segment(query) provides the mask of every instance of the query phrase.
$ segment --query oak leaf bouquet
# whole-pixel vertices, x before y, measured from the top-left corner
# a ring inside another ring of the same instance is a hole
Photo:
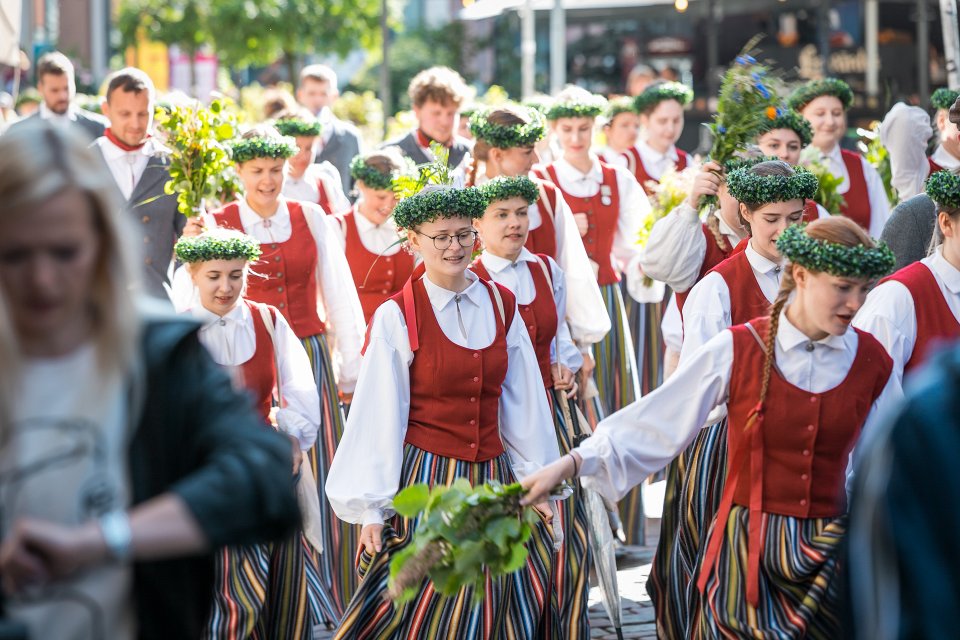
[[[436,591],[445,596],[454,596],[464,587],[472,587],[474,603],[481,601],[484,595],[486,574],[496,577],[514,572],[525,566],[528,554],[526,543],[530,538],[538,519],[532,507],[521,507],[520,501],[524,491],[519,483],[506,485],[493,481],[474,487],[465,479],[460,478],[451,485],[431,488],[424,484],[416,484],[402,490],[394,497],[394,508],[399,515],[419,521],[410,543],[391,559],[388,598],[398,604],[407,602],[416,596],[425,578],[430,578]]]

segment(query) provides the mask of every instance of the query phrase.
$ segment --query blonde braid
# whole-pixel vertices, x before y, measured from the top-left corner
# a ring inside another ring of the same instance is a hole
[[[766,399],[772,370],[775,359],[775,341],[778,329],[780,315],[796,285],[792,272],[792,265],[788,265],[784,271],[782,282],[776,298],[771,307],[768,332],[765,340],[764,351],[764,364],[759,405],[761,408]]]
[[[476,185],[476,178],[480,162],[479,158],[474,157],[472,161],[472,165],[470,174],[466,184],[467,187],[472,187]]]
[[[708,229],[712,234],[717,245],[720,250],[726,253],[729,249],[726,248],[729,243],[720,230],[719,223],[719,219],[712,210],[707,216],[706,224]]]

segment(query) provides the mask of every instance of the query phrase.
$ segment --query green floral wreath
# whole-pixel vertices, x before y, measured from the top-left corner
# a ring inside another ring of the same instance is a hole
[[[936,90],[932,95],[930,99],[930,102],[933,107],[939,110],[949,110],[960,96],[960,91],[953,90],[943,87]]]
[[[535,95],[521,101],[521,105],[538,113],[542,116],[545,116],[552,103],[550,96],[540,95]]]
[[[293,137],[316,137],[320,135],[322,131],[322,124],[318,121],[311,121],[295,118],[285,118],[275,121],[274,126],[281,135]]]
[[[392,190],[396,176],[396,172],[385,174],[366,163],[366,158],[362,155],[356,155],[350,163],[349,169],[351,177],[356,181],[365,183],[363,184],[373,190]]]
[[[530,205],[539,199],[539,189],[536,183],[526,176],[509,177],[505,176],[499,176],[485,183],[479,187],[480,191],[484,198],[487,206],[493,203],[519,197],[523,199]]]
[[[805,147],[809,145],[813,137],[812,127],[808,121],[796,111],[792,109],[784,109],[772,120],[765,120],[761,126],[757,138],[768,132],[777,129],[788,129],[794,131],[799,136],[802,146]]]
[[[243,138],[232,144],[232,158],[235,163],[239,164],[250,160],[259,158],[286,159],[291,157],[297,153],[298,148],[293,138],[284,136],[279,138],[267,138],[263,137]]]
[[[667,100],[675,100],[685,107],[693,100],[694,94],[690,88],[680,82],[665,82],[654,84],[648,87],[644,91],[634,98],[634,108],[639,114],[648,113],[652,110],[661,102]]]
[[[931,175],[926,181],[925,190],[926,194],[932,199],[939,209],[960,207],[960,177],[949,170],[941,170]]]
[[[796,89],[788,100],[788,107],[800,112],[805,106],[818,97],[826,95],[838,98],[841,102],[845,110],[851,107],[854,97],[852,91],[847,83],[837,78],[825,78],[808,82]]]
[[[394,210],[393,216],[397,226],[402,229],[413,229],[420,225],[441,218],[463,217],[473,219],[482,217],[486,208],[486,200],[477,187],[460,188],[437,186],[428,188],[400,201]]]
[[[778,160],[778,157],[758,155],[749,157],[735,156],[723,164],[724,170],[724,174],[729,176],[733,172],[739,169],[748,169],[762,162],[774,161]]]
[[[771,175],[763,176],[757,174],[751,169],[742,168],[733,171],[727,177],[727,185],[729,193],[740,202],[752,204],[764,204],[776,202],[784,202],[792,200],[805,200],[813,197],[818,187],[818,180],[815,175],[800,167],[796,167],[792,176]]]
[[[184,263],[195,263],[213,260],[226,260],[243,259],[249,262],[256,261],[261,255],[260,243],[250,236],[238,233],[227,235],[206,233],[199,236],[189,237],[183,237],[175,244],[174,251],[177,259]]]
[[[632,98],[624,96],[609,101],[605,116],[608,123],[613,121],[614,118],[622,113],[636,113],[636,110],[634,106],[634,101]]]
[[[607,106],[607,100],[600,95],[591,94],[590,97],[583,100],[574,100],[563,102],[555,102],[547,109],[545,115],[547,120],[554,121],[563,118],[595,118],[603,114]]]
[[[503,149],[532,146],[545,136],[545,126],[542,115],[533,108],[527,108],[530,115],[530,120],[529,124],[505,125],[492,123],[487,119],[491,110],[484,110],[476,112],[470,119],[469,127],[474,137],[493,147]]]
[[[824,272],[838,277],[861,278],[876,280],[889,274],[895,267],[895,255],[886,243],[880,242],[873,248],[862,245],[849,246],[813,238],[805,232],[806,224],[790,226],[781,233],[775,243],[781,255],[794,264],[802,266],[816,272]]]

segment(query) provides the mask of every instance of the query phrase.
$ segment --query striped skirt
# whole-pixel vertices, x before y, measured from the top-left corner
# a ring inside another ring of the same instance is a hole
[[[666,302],[646,303],[639,303],[627,294],[624,279],[622,290],[630,331],[635,343],[635,350],[641,396],[648,394],[662,384],[664,376],[664,362],[665,344],[661,329],[664,311],[666,306]]]
[[[529,554],[526,568],[510,575],[488,579],[483,600],[477,605],[472,605],[473,589],[464,587],[456,596],[447,598],[435,592],[429,579],[425,579],[417,596],[411,601],[398,607],[384,598],[387,589],[391,558],[408,544],[417,522],[396,517],[383,529],[383,550],[372,557],[362,550],[358,558],[358,571],[362,581],[337,629],[335,639],[393,639],[436,638],[465,640],[484,639],[530,640],[542,637],[560,637],[556,628],[556,612],[551,603],[550,580],[554,558],[553,537],[541,520],[528,544]],[[516,481],[506,454],[484,463],[474,463],[438,456],[406,444],[400,483],[403,487],[418,483],[448,485],[458,478],[466,478],[474,485],[491,480],[509,483]]]
[[[588,538],[588,525],[579,482],[575,482],[573,495],[558,503],[559,509],[555,517],[562,527],[564,537],[563,544],[557,553],[553,567],[552,586],[556,601],[560,640],[589,640],[590,628],[588,612],[589,576],[592,561]],[[567,403],[571,416],[575,416],[573,402],[565,397],[565,392],[550,390],[550,398],[561,456],[579,444],[579,436],[584,435],[577,424],[567,425],[560,403]]]
[[[355,552],[359,544],[359,527],[342,521],[336,517],[328,502],[324,488],[328,471],[343,433],[345,421],[334,376],[329,349],[325,338],[322,334],[304,338],[302,342],[307,352],[318,388],[321,404],[321,425],[316,444],[309,450],[308,455],[316,475],[321,517],[323,521],[322,541],[323,549],[319,557],[320,580],[329,594],[334,607],[334,619],[338,620],[356,589],[357,579],[353,569]]]
[[[312,640],[316,627],[330,623],[329,612],[332,606],[320,583],[315,553],[301,532],[278,543],[225,547],[217,553],[215,567],[215,593],[211,616],[203,637],[210,640],[267,640],[278,638],[297,640]]]
[[[699,609],[700,595],[696,588],[696,573],[707,546],[707,530],[718,510],[726,474],[727,442],[727,420],[725,419],[702,430],[688,448],[668,466],[659,542],[646,588],[655,608],[658,636],[663,639],[686,638]]]
[[[765,532],[759,570],[759,605],[756,609],[746,601],[747,564],[747,548],[749,509],[734,505],[725,526],[725,532],[713,573],[706,586],[698,619],[690,637],[706,639],[721,638],[775,638],[779,640],[830,640],[844,637],[838,609],[840,587],[838,550],[846,530],[846,515],[835,518],[801,518],[763,513],[761,527]]]

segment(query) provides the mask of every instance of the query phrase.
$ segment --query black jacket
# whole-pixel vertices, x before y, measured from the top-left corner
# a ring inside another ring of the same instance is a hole
[[[142,407],[128,456],[135,505],[171,490],[185,501],[214,548],[229,544],[246,544],[281,538],[299,525],[299,513],[291,479],[291,447],[285,437],[263,426],[245,395],[234,390],[226,373],[212,360],[197,338],[198,325],[187,317],[159,316],[145,319],[142,341],[145,366],[143,380],[131,382],[133,405]],[[212,552],[199,557],[135,564],[135,593],[140,639],[198,638],[211,610],[214,585]]]

